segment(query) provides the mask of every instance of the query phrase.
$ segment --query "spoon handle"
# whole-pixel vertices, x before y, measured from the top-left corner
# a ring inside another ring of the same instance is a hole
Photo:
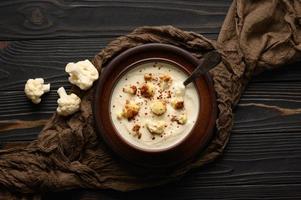
[[[186,86],[198,77],[206,73],[210,70],[216,66],[220,63],[222,58],[221,57],[220,53],[219,53],[216,51],[211,51],[207,53],[206,53],[202,59],[201,59],[199,64],[189,77],[185,80],[183,84]]]

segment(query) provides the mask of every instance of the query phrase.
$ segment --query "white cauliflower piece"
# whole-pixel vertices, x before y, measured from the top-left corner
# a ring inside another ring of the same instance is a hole
[[[168,89],[171,85],[172,83],[172,79],[170,75],[166,74],[162,75],[160,77],[161,86],[161,89],[164,90]]]
[[[144,80],[146,81],[150,81],[154,79],[153,74],[151,73],[145,73],[144,76]]]
[[[178,116],[173,116],[171,120],[172,121],[174,121],[178,123],[179,124],[184,125],[187,121],[187,115],[184,113],[183,113]]]
[[[183,109],[184,107],[184,99],[182,97],[178,97],[176,98],[175,98],[171,100],[171,104],[174,109]]]
[[[184,114],[181,114],[178,118],[178,123],[183,125],[184,124],[187,122],[187,115],[183,113]]]
[[[38,78],[34,79],[28,79],[25,85],[25,87],[24,91],[26,95],[33,103],[38,104],[41,102],[41,98],[40,97],[45,93],[49,92],[50,90],[50,84],[44,84],[44,79],[42,78]]]
[[[185,95],[185,87],[183,83],[176,83],[174,87],[175,89],[175,96],[180,97],[184,97]]]
[[[157,100],[153,102],[150,107],[151,107],[151,111],[155,114],[157,115],[161,115],[165,113],[167,109],[166,107],[166,103],[162,101],[158,100]]]
[[[80,61],[76,63],[71,62],[66,65],[65,71],[70,75],[69,79],[70,83],[71,83],[77,86],[82,90],[88,90],[93,84],[93,82],[99,78],[99,74],[97,70],[92,63],[88,60],[83,60],[85,61]]]
[[[133,119],[137,114],[138,116],[138,114],[140,107],[138,104],[133,101],[129,101],[127,100],[123,110],[123,117],[127,118],[129,120]]]
[[[150,98],[154,96],[155,90],[155,86],[151,83],[147,83],[143,84],[140,88],[140,91],[141,95],[145,97],[146,98]]]
[[[126,86],[123,88],[123,92],[133,95],[135,95],[137,91],[137,87],[134,85],[129,85],[131,86]]]
[[[145,82],[158,81],[158,77],[151,73],[146,73],[145,72],[144,77]]]
[[[164,130],[166,126],[166,122],[161,120],[160,121],[156,121],[151,120],[147,121],[146,125],[147,129],[151,132],[149,133],[156,134],[160,135],[164,133]]]
[[[123,118],[123,112],[120,111],[116,113],[117,119],[120,120]]]
[[[76,95],[72,93],[69,96],[66,92],[64,88],[65,87],[60,87],[57,92],[58,93],[60,97],[57,101],[58,105],[57,112],[59,115],[66,116],[70,115],[78,111],[80,107],[81,99]]]

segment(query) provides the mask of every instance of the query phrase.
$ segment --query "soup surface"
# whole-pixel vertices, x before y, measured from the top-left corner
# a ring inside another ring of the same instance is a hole
[[[188,75],[174,64],[166,61],[146,61],[137,64],[134,68],[126,72],[119,80],[116,84],[112,92],[110,108],[111,114],[111,118],[115,128],[122,138],[131,144],[142,149],[151,150],[161,150],[172,146],[183,140],[189,133],[192,129],[197,119],[199,108],[199,97],[194,84],[190,84],[185,88],[183,84]]]

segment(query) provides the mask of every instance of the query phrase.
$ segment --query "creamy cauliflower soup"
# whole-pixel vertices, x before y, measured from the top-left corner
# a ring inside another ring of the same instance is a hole
[[[199,110],[199,97],[194,84],[190,84],[186,87],[182,84],[188,75],[174,64],[170,62],[149,60],[139,63],[132,69],[126,72],[119,80],[116,84],[112,92],[110,108],[111,118],[115,128],[122,138],[131,144],[139,148],[149,150],[161,150],[172,146],[183,140],[191,131],[197,119]]]

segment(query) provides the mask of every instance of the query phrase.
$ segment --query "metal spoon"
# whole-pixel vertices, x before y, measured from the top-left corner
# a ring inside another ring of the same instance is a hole
[[[194,80],[203,74],[204,74],[213,68],[220,63],[222,58],[220,54],[216,51],[211,51],[207,53],[204,56],[201,60],[199,64],[189,77],[183,82],[184,86],[186,86]]]

